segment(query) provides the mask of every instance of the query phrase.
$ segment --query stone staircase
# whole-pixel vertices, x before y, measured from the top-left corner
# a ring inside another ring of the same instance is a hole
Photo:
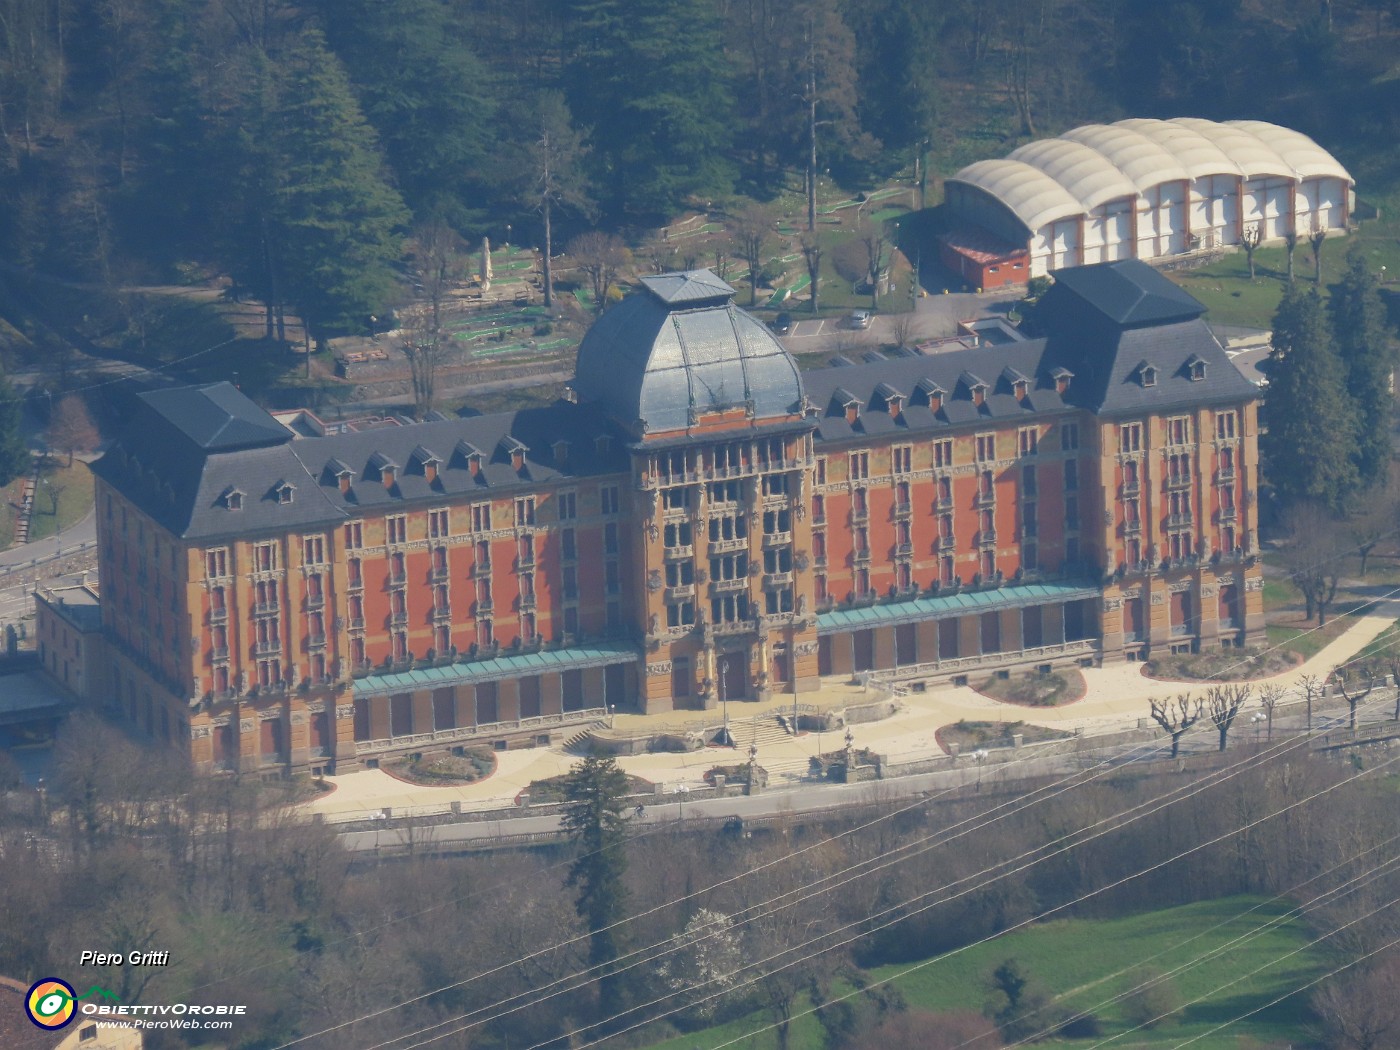
[[[758,749],[758,764],[769,772],[770,778],[799,779],[807,773],[809,763],[806,757],[775,757],[776,745],[789,742],[794,739],[773,714],[769,714],[738,720],[730,719],[730,730],[735,746],[735,753],[746,758],[750,745],[756,745]]]
[[[593,722],[579,728],[577,732],[565,740],[561,746],[564,752],[572,754],[585,755],[588,749],[587,745],[592,730],[606,723],[600,722]]]

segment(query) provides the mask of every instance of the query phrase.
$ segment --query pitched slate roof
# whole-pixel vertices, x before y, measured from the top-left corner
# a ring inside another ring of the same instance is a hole
[[[1203,315],[1206,307],[1142,260],[1127,259],[1059,270],[1055,276],[1055,287],[1071,292],[1088,306],[1116,325],[1130,327],[1186,320]]]
[[[272,433],[262,427],[263,444],[205,447],[211,428],[192,430],[184,424],[209,403],[202,388],[180,388],[145,397],[130,426],[91,469],[176,536],[203,540],[334,524],[374,507],[380,510],[460,493],[529,490],[569,476],[620,473],[627,469],[627,454],[620,439],[601,453],[592,440],[572,445],[567,464],[554,463],[553,443],[580,435],[620,434],[596,410],[562,401],[544,408],[296,439],[283,427],[281,440],[271,444]],[[234,419],[256,419],[260,409],[235,390],[236,399],[221,391],[222,402]],[[431,450],[452,450],[429,482],[422,454]],[[233,490],[244,493],[241,509],[229,509],[224,496]],[[527,450],[519,470],[508,451],[517,445]],[[468,457],[480,448],[481,471],[471,471]],[[292,485],[292,501],[281,502],[277,489]],[[392,484],[386,484],[380,470],[394,467]],[[340,478],[348,473],[350,485],[342,493]]]
[[[666,304],[672,306],[689,305],[712,300],[726,300],[736,294],[734,289],[707,268],[689,271],[682,271],[641,278],[640,283],[652,294]]]
[[[867,436],[934,431],[968,425],[1014,422],[1075,410],[1110,416],[1142,415],[1209,403],[1236,403],[1256,398],[1258,390],[1235,369],[1205,322],[1197,318],[1151,326],[1121,327],[1110,324],[1072,326],[1043,338],[985,348],[955,350],[919,357],[806,372],[805,379],[819,441],[847,442]],[[886,402],[881,389],[914,390],[895,417],[880,407],[866,408],[854,423],[848,421],[844,406],[854,401],[878,407]],[[1137,372],[1145,360],[1158,369],[1155,385],[1144,387]],[[1206,364],[1206,380],[1191,381],[1189,362]],[[1028,389],[1024,401],[1015,397],[1016,377],[1024,377]],[[973,402],[973,387],[985,387],[983,404]],[[1060,377],[1070,381],[1063,395],[1055,386]],[[944,394],[939,410],[931,408],[941,390]],[[993,386],[980,375],[999,377]]]
[[[152,410],[159,421],[173,428],[198,447],[211,452],[286,443],[293,438],[287,429],[228,382],[220,382],[200,387],[160,390],[140,395],[139,399],[145,409]]]

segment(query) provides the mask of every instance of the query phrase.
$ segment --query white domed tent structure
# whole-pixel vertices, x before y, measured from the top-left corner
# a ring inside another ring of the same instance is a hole
[[[990,234],[1007,245],[1007,255],[1029,252],[1029,275],[1038,276],[1064,267],[1133,258],[1149,261],[1238,244],[1247,229],[1258,228],[1264,242],[1280,240],[1292,229],[1304,238],[1315,231],[1345,230],[1353,205],[1354,180],[1336,159],[1304,134],[1259,120],[1216,122],[1197,118],[1129,119],[1110,125],[1086,125],[1057,138],[1028,143],[1000,160],[979,160],[946,182],[946,200],[955,218],[955,233],[944,245],[967,241],[969,227]]]

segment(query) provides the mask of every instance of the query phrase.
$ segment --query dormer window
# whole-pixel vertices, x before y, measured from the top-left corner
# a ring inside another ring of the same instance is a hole
[[[1139,365],[1138,372],[1138,376],[1141,386],[1145,387],[1153,387],[1157,384],[1158,372],[1158,368],[1145,362]]]
[[[612,446],[612,439],[610,435],[603,434],[595,437],[595,450],[598,455],[606,455],[611,452]]]
[[[421,445],[415,448],[412,455],[412,459],[427,482],[431,485],[437,481],[441,458]]]
[[[1063,368],[1055,368],[1051,374],[1054,381],[1056,392],[1061,395],[1065,394],[1070,387],[1073,373]]]
[[[475,476],[479,476],[482,470],[483,460],[482,454],[478,452],[474,452],[467,458],[468,467],[469,471]]]
[[[284,505],[292,503],[294,494],[294,487],[289,483],[284,482],[276,486],[275,491],[277,502]]]
[[[234,511],[242,510],[244,493],[236,489],[231,489],[225,493],[224,500],[225,507],[229,510]]]
[[[860,416],[861,401],[853,399],[844,403],[845,417],[848,424],[853,425],[857,422]]]
[[[1194,355],[1187,362],[1188,373],[1191,381],[1203,381],[1206,377],[1206,362],[1198,356]]]
[[[974,405],[980,407],[985,404],[986,390],[985,385],[979,385],[971,387],[972,399]]]
[[[1018,401],[1022,401],[1026,399],[1028,392],[1028,383],[1024,380],[1018,380],[1013,385],[1013,390],[1014,396]]]

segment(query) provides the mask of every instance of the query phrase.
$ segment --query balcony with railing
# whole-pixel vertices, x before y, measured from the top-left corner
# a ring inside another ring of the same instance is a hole
[[[976,545],[982,547],[995,546],[997,542],[997,535],[995,529],[983,529],[978,532],[976,536]]]
[[[742,576],[731,579],[715,579],[710,582],[711,593],[717,594],[741,592],[746,590],[748,585],[747,577]]]
[[[278,655],[282,652],[282,644],[279,638],[261,642],[255,642],[252,647],[254,657],[262,657]]]
[[[434,606],[431,613],[432,621],[436,624],[445,624],[451,622],[452,616],[450,605],[440,605]]]
[[[782,589],[791,586],[793,579],[793,574],[790,570],[786,572],[766,573],[762,576],[762,587],[767,590]]]
[[[1193,516],[1190,511],[1185,513],[1170,514],[1167,518],[1167,526],[1170,528],[1185,527],[1191,526],[1193,522]]]
[[[895,556],[903,558],[911,557],[913,553],[913,544],[909,542],[895,544]]]
[[[664,595],[664,600],[669,603],[676,602],[692,598],[695,593],[695,588],[694,584],[681,584],[674,586],[665,588]]]
[[[215,608],[211,608],[209,615],[209,622],[212,624],[219,624],[226,623],[228,619],[228,607],[225,605]]]
[[[854,551],[852,556],[853,560],[856,564],[870,564],[872,556],[870,548],[862,548]]]
[[[945,497],[940,497],[934,500],[933,508],[937,512],[951,512],[954,508],[954,499],[950,496]]]
[[[767,550],[789,545],[792,543],[792,535],[790,531],[778,532],[766,533],[763,535],[762,544],[763,549]]]
[[[995,506],[996,501],[995,490],[989,491],[979,491],[974,498],[974,507],[978,509],[989,509]]]
[[[390,625],[399,626],[407,624],[409,617],[407,610],[394,611],[390,613],[389,619]]]
[[[220,646],[218,647],[212,647],[210,651],[211,655],[211,660],[215,662],[228,661],[231,652],[227,646]]]
[[[893,508],[893,516],[895,520],[909,520],[912,516],[912,504],[908,502],[896,503]]]
[[[694,557],[694,549],[693,545],[678,545],[664,548],[663,554],[663,558],[668,561],[676,561],[690,559]]]
[[[325,649],[327,645],[327,636],[324,634],[311,634],[306,637],[307,647],[312,650],[321,649]]]
[[[951,536],[939,536],[935,542],[935,550],[940,553],[948,553],[953,552],[956,548],[956,537]]]
[[[1180,490],[1190,488],[1193,480],[1192,476],[1188,473],[1179,473],[1175,474],[1168,474],[1165,481],[1165,487],[1169,490]]]
[[[435,583],[441,583],[450,581],[450,571],[449,567],[445,565],[434,566],[429,569],[429,581]]]
[[[266,616],[275,615],[280,612],[280,605],[276,600],[263,602],[255,602],[252,607],[252,613],[256,616]]]
[[[489,560],[484,561],[479,560],[473,563],[471,570],[471,576],[477,578],[489,576],[491,573],[491,564]]]
[[[716,539],[709,541],[708,549],[711,554],[720,554],[747,550],[749,546],[749,540],[747,536]],[[684,550],[690,551],[691,547]]]

